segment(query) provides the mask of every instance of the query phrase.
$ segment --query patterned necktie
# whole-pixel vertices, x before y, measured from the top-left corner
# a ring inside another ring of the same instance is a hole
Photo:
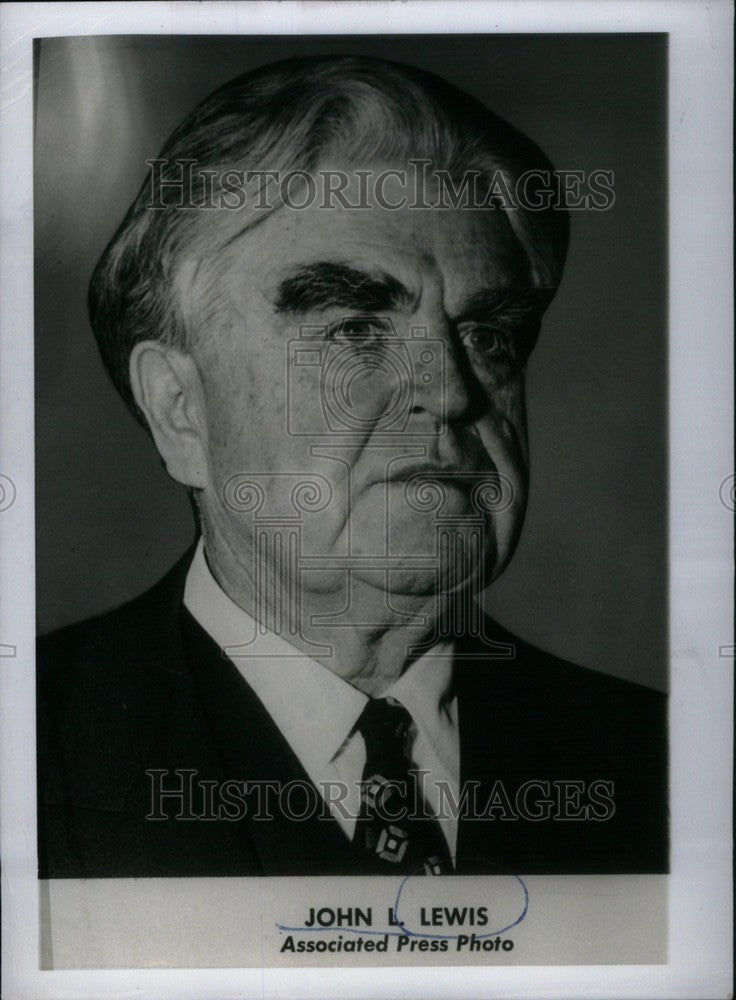
[[[361,789],[361,808],[357,819],[353,843],[373,873],[388,874],[405,873],[439,875],[452,870],[446,841],[437,820],[428,810],[421,794],[420,782],[410,767],[409,747],[411,719],[409,712],[398,702],[392,699],[370,699],[355,726],[365,739],[366,761]]]

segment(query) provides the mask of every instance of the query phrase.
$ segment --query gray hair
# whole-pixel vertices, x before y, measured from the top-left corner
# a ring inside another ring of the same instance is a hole
[[[104,364],[123,399],[142,421],[130,387],[128,365],[135,344],[151,338],[187,350],[187,322],[175,282],[184,258],[191,256],[193,246],[213,248],[226,242],[254,225],[264,214],[248,209],[182,210],[172,184],[181,178],[181,160],[194,160],[198,168],[192,174],[191,201],[202,202],[207,170],[214,178],[229,170],[312,171],[331,158],[344,165],[427,159],[434,169],[454,173],[475,170],[486,176],[502,176],[512,188],[520,176],[532,170],[553,175],[552,166],[536,144],[476,100],[436,76],[416,68],[369,58],[331,56],[293,59],[259,68],[230,81],[205,99],[172,134],[159,155],[160,167],[154,178],[148,177],[97,265],[90,284],[88,303],[91,323]],[[553,205],[536,211],[522,206],[506,212],[509,222],[528,260],[534,285],[553,294],[561,278],[568,241],[568,215]]]

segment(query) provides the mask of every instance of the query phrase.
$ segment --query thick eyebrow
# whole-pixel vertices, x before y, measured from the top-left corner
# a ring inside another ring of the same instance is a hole
[[[540,319],[553,297],[553,292],[547,288],[528,289],[482,289],[470,297],[464,304],[457,321],[468,320],[487,320],[500,319],[520,325]]]
[[[333,307],[338,307],[361,312],[388,310],[413,303],[414,299],[406,287],[397,279],[387,273],[370,274],[350,266],[329,262],[316,262],[298,267],[281,282],[275,294],[274,307],[277,313],[298,315]]]

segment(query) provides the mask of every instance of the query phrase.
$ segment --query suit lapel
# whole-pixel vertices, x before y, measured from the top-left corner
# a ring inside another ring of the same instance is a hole
[[[226,778],[260,784],[261,791],[248,797],[249,808],[258,808],[259,800],[266,818],[260,819],[250,816],[247,827],[252,844],[260,860],[263,873],[269,875],[344,872],[359,864],[350,841],[325,806],[322,798],[288,743],[259,699],[232,662],[187,611],[183,611],[182,622],[186,652],[204,710],[221,754]],[[291,785],[290,800],[295,813],[308,813],[303,820],[296,820],[285,814],[283,789]]]
[[[191,555],[189,551],[155,588],[130,604],[131,628],[118,634],[112,643],[104,629],[93,634],[79,662],[73,693],[61,724],[60,746],[64,748],[65,760],[51,763],[45,797],[49,804],[66,803],[73,806],[103,811],[120,811],[153,746],[161,741],[178,719],[186,714],[185,706],[192,689],[182,656],[180,633],[174,624]]]
[[[502,779],[506,787],[514,788],[518,776],[529,772],[529,743],[526,737],[531,690],[522,699],[524,664],[516,647],[511,646],[511,656],[504,655],[500,647],[492,642],[459,636],[456,641],[454,676],[458,702],[458,722],[460,742],[460,788],[469,791],[469,809],[483,812],[496,779]],[[518,835],[517,823],[497,817],[490,819],[459,819],[456,872],[498,874],[511,873],[514,863],[514,848]],[[501,642],[508,641],[499,632]],[[494,624],[486,618],[488,628]]]

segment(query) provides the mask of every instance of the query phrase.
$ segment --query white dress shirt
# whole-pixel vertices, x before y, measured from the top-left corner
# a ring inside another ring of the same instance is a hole
[[[229,598],[213,577],[205,557],[201,538],[186,579],[184,605],[209,635],[230,656],[239,671],[261,701],[348,837],[352,839],[360,804],[360,786],[367,755],[362,734],[352,731],[369,697],[271,631],[267,631]],[[436,782],[443,782],[456,802],[459,794],[459,746],[456,699],[450,691],[453,651],[451,642],[418,659],[381,696],[397,699],[412,716],[411,766],[428,772],[422,786],[427,805],[437,816],[442,802]],[[452,858],[456,855],[457,817],[446,816],[439,819]],[[347,797],[336,802],[338,788],[347,788]],[[443,812],[449,812],[446,795]]]

